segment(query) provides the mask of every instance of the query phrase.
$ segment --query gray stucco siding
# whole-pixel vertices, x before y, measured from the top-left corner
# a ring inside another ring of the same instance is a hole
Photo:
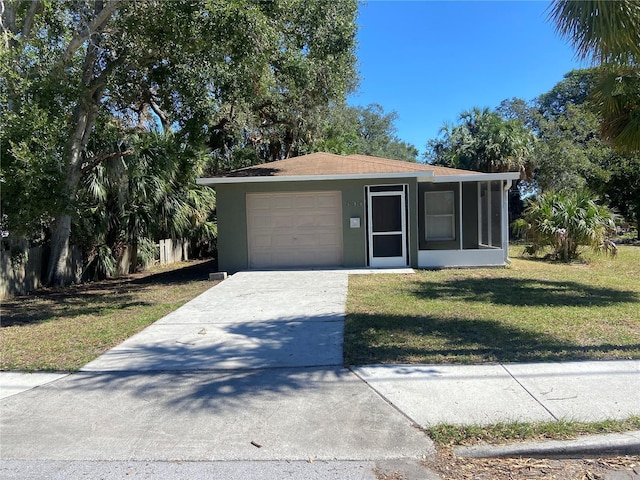
[[[288,192],[340,191],[342,199],[343,267],[363,267],[367,265],[367,254],[366,205],[365,186],[370,185],[395,184],[409,184],[408,214],[409,264],[415,266],[417,262],[418,231],[417,227],[418,217],[416,209],[417,183],[415,179],[405,179],[357,180],[286,182],[216,184],[217,204],[219,270],[231,273],[247,269],[249,264],[248,253],[247,209],[246,196],[251,193]],[[353,216],[360,218],[360,228],[350,228],[350,220]]]

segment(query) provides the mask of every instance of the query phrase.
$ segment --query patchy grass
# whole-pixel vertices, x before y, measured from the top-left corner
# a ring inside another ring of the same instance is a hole
[[[43,371],[75,371],[107,350],[118,344],[214,285],[208,278],[208,272],[214,271],[211,262],[190,262],[154,269],[146,273],[124,278],[72,286],[64,289],[43,289],[28,295],[2,301],[0,337],[2,348],[0,359],[0,370]]]
[[[435,271],[421,271],[414,275],[374,275],[350,277],[345,334],[345,363],[350,364],[389,363],[440,363],[469,364],[493,362],[555,361],[591,359],[619,359],[640,358],[640,248],[635,246],[620,246],[617,258],[591,255],[579,263],[554,263],[523,257],[521,247],[515,252],[512,265],[504,269],[455,269]]]
[[[635,416],[625,420],[611,420],[588,423],[566,421],[562,420],[551,422],[530,423],[524,422],[508,422],[485,426],[478,425],[466,426],[443,424],[432,427],[425,430],[429,437],[441,447],[448,447],[456,445],[466,445],[482,443],[499,444],[507,442],[531,440],[563,440],[575,438],[581,435],[601,434],[627,431],[640,430],[640,417]]]

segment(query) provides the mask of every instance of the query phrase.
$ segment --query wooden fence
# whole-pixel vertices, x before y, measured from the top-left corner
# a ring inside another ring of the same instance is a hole
[[[174,240],[170,239],[165,239],[159,241],[159,253],[160,265],[165,265],[182,261],[188,261],[189,240],[181,239]]]
[[[47,267],[43,247],[26,248],[14,250],[13,256],[11,250],[2,250],[0,260],[0,299],[16,295],[22,295],[41,287],[43,274]],[[181,239],[176,240],[164,239],[158,243],[160,266],[188,260],[189,241]],[[70,256],[67,263],[66,283],[76,283],[81,280],[83,264],[82,251],[76,247],[72,247]],[[127,247],[117,262],[116,276],[128,275],[133,258],[131,248]]]

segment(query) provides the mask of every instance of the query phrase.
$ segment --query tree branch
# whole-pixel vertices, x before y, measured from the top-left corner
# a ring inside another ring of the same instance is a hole
[[[128,155],[132,154],[134,152],[132,149],[128,149],[128,150],[116,152],[108,153],[104,153],[92,157],[83,162],[81,169],[82,174],[86,174],[98,165],[104,161],[111,159],[118,158]]]
[[[149,105],[155,114],[159,117],[163,130],[167,130],[170,125],[170,121],[168,116],[156,103],[152,97],[150,92],[149,99]]]
[[[37,11],[41,4],[39,0],[32,0],[31,4],[25,19],[22,29],[21,35],[23,44],[27,42],[27,41],[30,36],[34,21]]]
[[[8,49],[11,43],[15,42],[16,29],[15,18],[15,7],[10,3],[5,3],[5,0],[0,0],[0,27],[3,33],[5,48]]]
[[[112,14],[117,10],[118,4],[117,0],[113,0],[106,3],[91,22],[81,31],[78,31],[67,47],[64,58],[68,59],[81,47],[83,43],[89,40],[93,34],[104,26]]]

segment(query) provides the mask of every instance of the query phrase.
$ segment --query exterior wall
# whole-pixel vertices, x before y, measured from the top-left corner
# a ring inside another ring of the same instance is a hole
[[[419,266],[422,268],[432,269],[458,267],[479,267],[504,266],[504,253],[502,249],[488,249],[464,250],[424,250],[419,252]]]
[[[219,270],[231,273],[248,269],[247,221],[246,216],[246,194],[264,192],[340,191],[342,196],[343,240],[343,266],[351,268],[367,266],[367,243],[365,186],[370,185],[397,184],[409,184],[407,220],[409,247],[409,265],[416,267],[418,262],[418,215],[415,208],[417,192],[417,184],[415,179],[386,179],[381,181],[369,180],[285,182],[233,184],[220,184],[216,186],[217,201]],[[360,228],[350,228],[350,217],[360,217]]]

